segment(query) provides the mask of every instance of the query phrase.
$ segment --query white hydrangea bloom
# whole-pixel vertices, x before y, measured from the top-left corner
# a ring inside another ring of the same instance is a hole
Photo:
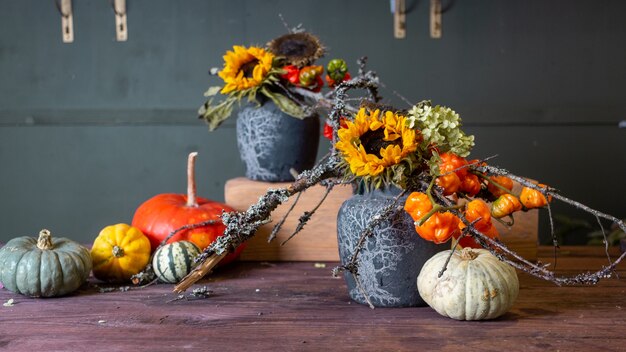
[[[461,125],[460,115],[450,108],[438,105],[433,108],[429,101],[424,101],[413,107],[409,112],[407,123],[410,128],[419,129],[424,137],[424,145],[436,144],[445,149],[444,151],[450,151],[463,157],[467,156],[474,144],[474,136],[468,136],[460,129]]]

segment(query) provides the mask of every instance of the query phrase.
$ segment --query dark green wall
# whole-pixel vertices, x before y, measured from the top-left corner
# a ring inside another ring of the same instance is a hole
[[[185,191],[185,164],[188,151],[199,150],[199,193],[207,197],[222,201],[224,180],[244,174],[237,155],[232,121],[211,134],[196,117],[196,109],[202,102],[204,89],[217,82],[206,74],[209,67],[221,65],[221,54],[235,44],[262,44],[286,31],[277,14],[281,12],[291,25],[301,24],[321,37],[333,56],[343,57],[352,63],[363,54],[369,56],[369,67],[377,71],[383,83],[415,102],[425,98],[455,108],[464,119],[467,130],[477,136],[476,158],[499,154],[494,163],[560,188],[564,194],[619,217],[626,217],[626,129],[617,128],[626,115],[626,1],[444,1],[443,38],[435,41],[428,37],[428,1],[408,1],[407,39],[394,40],[388,1],[292,1],[221,0],[217,1],[128,0],[129,42],[115,42],[114,16],[108,1],[74,1],[75,43],[61,43],[60,17],[53,1],[0,1],[0,242],[46,228],[87,243],[107,224],[130,221],[135,207],[156,193]],[[403,104],[387,88],[381,92],[394,104]],[[555,206],[555,212],[580,216],[565,207]],[[542,237],[546,237],[546,222],[542,219]]]

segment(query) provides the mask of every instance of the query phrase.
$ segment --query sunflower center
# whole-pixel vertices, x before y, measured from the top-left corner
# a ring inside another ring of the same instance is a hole
[[[308,56],[314,53],[315,49],[311,43],[305,41],[291,40],[286,40],[280,43],[278,47],[280,54],[286,56]]]
[[[400,145],[402,148],[402,143],[401,138],[397,139],[393,141],[384,141],[384,129],[380,128],[380,129],[373,131],[370,130],[364,133],[360,138],[361,143],[365,149],[366,153],[375,155],[381,158],[380,150],[385,148],[390,145]]]
[[[241,66],[240,70],[243,71],[244,77],[249,78],[253,77],[253,74],[255,66],[259,63],[259,59],[254,59],[251,61],[246,63]]]

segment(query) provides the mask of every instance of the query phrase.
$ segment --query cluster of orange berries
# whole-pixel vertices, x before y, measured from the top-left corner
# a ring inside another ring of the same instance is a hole
[[[434,182],[443,189],[443,194],[448,196],[460,193],[473,198],[482,191],[488,192],[489,198],[495,199],[490,206],[484,201],[480,199],[474,199],[464,205],[449,208],[434,204],[430,196],[421,192],[414,192],[410,194],[405,203],[404,209],[409,213],[415,222],[416,231],[424,239],[438,243],[444,243],[453,237],[459,241],[459,245],[463,247],[480,247],[470,236],[461,237],[462,231],[466,226],[459,218],[450,211],[453,208],[463,208],[463,212],[467,221],[473,224],[474,228],[489,237],[494,239],[499,238],[499,234],[493,223],[491,218],[502,218],[517,211],[543,207],[551,201],[550,197],[546,198],[540,191],[524,186],[518,197],[512,193],[513,181],[505,176],[489,176],[470,170],[469,165],[478,163],[477,159],[469,161],[453,153],[442,153],[439,168],[440,174]],[[546,187],[540,183],[539,187]]]

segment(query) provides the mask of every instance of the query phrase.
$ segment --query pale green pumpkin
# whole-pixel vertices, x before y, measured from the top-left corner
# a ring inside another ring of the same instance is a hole
[[[428,305],[442,315],[459,320],[480,320],[497,318],[509,310],[517,298],[519,291],[519,282],[514,268],[506,263],[501,261],[485,249],[476,249],[466,248],[461,251],[455,251],[451,257],[446,269],[442,276],[438,276],[450,254],[450,250],[440,252],[427,261],[422,268],[417,280],[417,285],[420,295]]]
[[[44,229],[40,233],[38,239],[26,236],[13,239],[0,249],[0,281],[10,291],[33,297],[52,297],[66,295],[78,289],[88,278],[92,267],[92,263],[89,251],[79,244],[66,238],[52,238],[49,231]]]

